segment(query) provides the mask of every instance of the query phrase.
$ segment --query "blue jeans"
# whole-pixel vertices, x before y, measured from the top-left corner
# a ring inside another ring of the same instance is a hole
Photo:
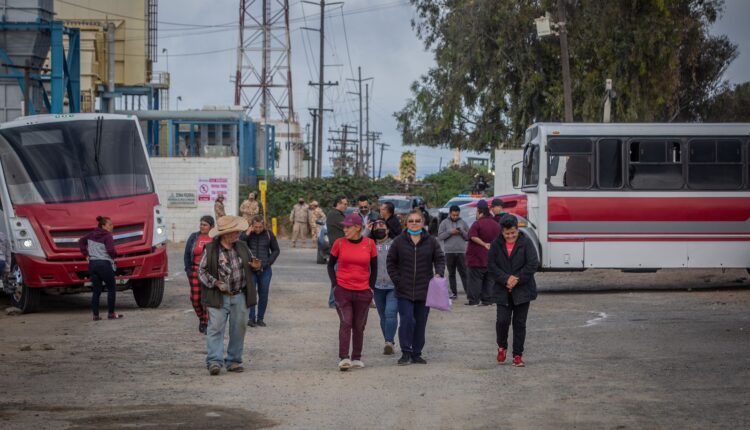
[[[242,364],[242,357],[247,321],[247,308],[244,292],[234,296],[223,295],[222,308],[207,307],[209,315],[209,320],[207,330],[207,366],[214,364],[221,366],[225,364],[228,366],[234,363]],[[224,359],[224,332],[228,322],[229,328],[229,341],[227,349],[226,359]]]
[[[257,306],[258,310],[257,315],[257,321],[263,321],[268,302],[269,291],[272,274],[272,270],[270,266],[260,272],[256,272],[254,277],[256,285],[258,297],[258,302]],[[256,306],[251,306],[249,309],[249,321],[256,321]]]
[[[425,306],[425,301],[413,301],[402,298],[397,298],[398,304],[398,311],[400,320],[399,333],[399,340],[402,352],[409,353],[414,357],[420,356],[425,343],[425,339],[426,325],[429,312],[429,308]]]
[[[374,299],[380,319],[380,325],[385,341],[393,343],[398,324],[398,301],[395,295],[395,289],[384,289],[374,288]]]

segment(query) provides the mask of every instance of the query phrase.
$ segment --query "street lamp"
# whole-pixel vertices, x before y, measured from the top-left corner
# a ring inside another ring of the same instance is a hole
[[[551,16],[548,12],[542,17],[535,19],[535,23],[538,37],[542,37],[555,34],[560,36],[562,76],[563,80],[564,110],[565,122],[573,122],[572,105],[571,80],[570,76],[568,44],[564,0],[557,0],[559,22],[551,23]],[[559,32],[552,31],[552,28],[557,28]]]
[[[169,72],[168,61],[169,56],[167,48],[163,48],[162,51],[162,53],[166,55],[166,70],[167,74]]]
[[[182,101],[182,97],[181,96],[177,96],[176,99],[176,110],[179,111],[179,102]]]

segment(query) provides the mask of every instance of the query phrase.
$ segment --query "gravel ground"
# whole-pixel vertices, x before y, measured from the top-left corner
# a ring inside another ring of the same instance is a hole
[[[266,328],[249,328],[246,339],[246,372],[210,377],[205,368],[205,338],[197,333],[197,321],[189,303],[187,280],[181,271],[181,243],[170,247],[171,274],[161,309],[138,310],[129,292],[118,294],[118,310],[126,315],[121,321],[90,321],[89,295],[44,296],[41,313],[17,316],[0,315],[0,372],[3,388],[0,398],[0,429],[75,428],[79,429],[149,427],[169,429],[238,428],[490,428],[537,429],[750,428],[750,276],[743,270],[712,271],[698,270],[662,271],[655,274],[625,274],[613,271],[538,274],[541,294],[530,310],[524,369],[495,363],[495,308],[467,308],[461,295],[452,313],[431,312],[427,331],[426,366],[395,366],[398,355],[384,357],[377,313],[372,309],[365,337],[364,369],[347,372],[337,371],[337,315],[327,307],[328,284],[324,266],[314,264],[314,249],[292,249],[282,242],[282,255],[275,266]],[[8,298],[0,295],[0,307],[8,307]]]

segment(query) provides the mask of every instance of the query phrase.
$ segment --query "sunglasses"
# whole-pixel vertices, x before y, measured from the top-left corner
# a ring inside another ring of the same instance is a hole
[[[420,223],[423,221],[420,219],[411,219],[407,220],[407,223]]]

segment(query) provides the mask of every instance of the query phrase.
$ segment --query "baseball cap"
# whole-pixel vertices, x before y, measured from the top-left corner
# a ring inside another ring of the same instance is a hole
[[[362,225],[362,220],[361,216],[356,213],[349,213],[351,214],[347,215],[345,219],[343,220],[342,225],[346,226],[361,225]]]
[[[488,208],[488,204],[487,204],[486,200],[482,199],[483,200],[479,200],[476,205],[477,208]]]

